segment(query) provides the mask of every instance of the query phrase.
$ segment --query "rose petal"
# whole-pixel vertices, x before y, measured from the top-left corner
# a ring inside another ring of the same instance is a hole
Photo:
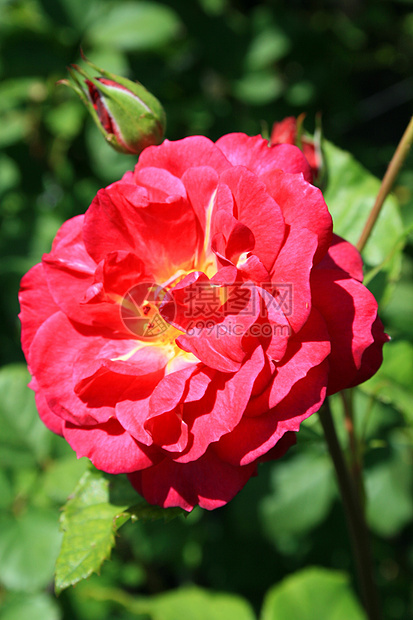
[[[367,372],[362,366],[362,360],[365,352],[375,340],[372,329],[377,317],[377,303],[370,291],[356,280],[348,277],[346,273],[338,269],[318,269],[313,271],[312,278],[313,303],[321,313],[326,322],[330,337],[332,349],[329,359],[330,367],[328,386],[328,393],[331,394],[354,385],[360,370],[363,377]],[[378,346],[371,349],[368,358],[368,368],[378,368],[381,362],[381,351],[382,345],[385,340],[382,330],[377,328],[381,335]]]
[[[228,170],[221,175],[220,181],[226,184],[231,189],[236,205],[236,218],[252,232],[255,240],[254,253],[268,270],[270,271],[284,239],[285,229],[284,220],[279,206],[276,202],[268,193],[265,186],[255,175],[241,167],[236,167]]]
[[[252,464],[246,467],[234,467],[220,460],[210,449],[203,457],[191,463],[181,464],[165,459],[157,465],[128,475],[129,479],[138,492],[149,502],[163,506],[164,508],[178,506],[188,511],[199,505],[209,511],[224,505],[234,497],[256,471],[256,463]]]
[[[176,196],[186,198],[186,192],[185,187],[181,180],[166,170],[158,167],[146,167],[144,168],[136,168],[134,176],[137,185],[144,187],[148,190],[148,199],[157,202],[171,201],[171,197]]]
[[[297,333],[305,323],[311,311],[311,300],[310,273],[317,248],[317,236],[309,230],[292,227],[285,243],[276,260],[271,275],[271,280],[279,290],[280,295],[287,295],[287,299],[281,304],[281,308],[293,330]]]
[[[195,460],[204,454],[210,444],[215,442],[223,435],[231,432],[239,422],[244,412],[252,391],[256,379],[264,367],[266,360],[261,347],[254,351],[249,359],[242,365],[240,370],[231,377],[226,377],[220,373],[216,373],[202,399],[194,403],[184,404],[184,418],[188,426],[192,440],[184,454],[175,457],[175,461],[183,463]]]
[[[362,356],[360,368],[354,377],[352,385],[347,387],[352,387],[360,384],[372,377],[377,372],[381,365],[383,359],[382,348],[384,344],[390,340],[390,338],[384,331],[383,324],[378,316],[373,323],[371,331],[374,341],[364,352]]]
[[[327,253],[322,260],[317,266],[317,269],[332,269],[339,268],[348,273],[353,278],[361,282],[363,279],[363,262],[360,254],[354,246],[337,235],[333,234],[332,242]]]
[[[186,389],[189,384],[190,377],[199,370],[199,364],[193,364],[183,369],[167,375],[160,381],[154,389],[150,399],[149,414],[149,418],[155,417],[165,412],[174,410],[180,402],[184,400]]]
[[[229,163],[220,150],[216,147],[214,143],[207,138],[202,136],[194,136],[171,142],[167,139],[159,146],[146,148],[140,155],[138,163],[135,168],[135,176],[142,169],[148,167],[154,167],[166,170],[178,178],[182,178],[187,169],[202,166],[207,166],[211,167],[219,173],[229,167]]]
[[[21,282],[19,296],[21,311],[19,316],[22,326],[22,331],[21,335],[22,347],[26,357],[29,363],[29,352],[31,344],[36,333],[45,320],[59,310],[50,293],[44,273],[43,264],[37,264],[23,277]]]
[[[35,378],[32,378],[31,383],[30,381],[29,386],[35,393],[35,398],[37,410],[41,419],[46,426],[50,430],[58,435],[63,436],[63,429],[64,421],[59,417],[54,414],[50,409],[44,396],[39,387]]]
[[[280,361],[283,357],[286,351],[291,330],[278,299],[269,291],[265,289],[258,289],[259,296],[262,301],[260,305],[260,313],[258,321],[250,328],[249,333],[253,336],[258,337],[263,348],[270,359],[274,361]]]
[[[308,320],[300,332],[289,339],[287,350],[281,362],[273,365],[273,374],[261,394],[257,394],[249,401],[244,415],[249,416],[265,415],[268,410],[272,409],[289,394],[295,384],[306,376],[313,367],[317,366],[327,359],[331,350],[329,335],[325,321],[319,311],[313,308]]]
[[[66,422],[63,429],[64,437],[75,451],[79,459],[82,455],[88,457],[97,468],[111,474],[128,473],[151,466],[161,458],[157,450],[143,446],[133,439],[116,420],[110,419],[106,423],[94,426],[83,427]]]
[[[97,265],[88,253],[84,245],[82,236],[84,216],[78,216],[65,222],[59,230],[54,242],[50,253],[43,256],[43,268],[50,292],[55,302],[66,315],[80,323],[84,323],[88,325],[108,325],[114,321],[113,330],[123,329],[119,319],[119,312],[113,309],[111,304],[103,304],[98,308],[90,308],[84,301],[89,288],[95,284],[94,276]]]
[[[217,171],[208,166],[197,166],[199,167],[188,168],[184,173],[182,177],[182,182],[184,183],[189,201],[198,219],[202,233],[202,244],[204,239],[207,225],[207,213],[217,187],[219,178]]]
[[[86,247],[97,263],[109,253],[120,249],[134,252],[144,263],[148,273],[152,274],[160,283],[168,279],[179,269],[192,268],[199,242],[196,217],[192,208],[186,199],[176,196],[171,202],[150,202],[146,196],[147,190],[136,186],[127,185],[120,181],[99,192],[86,213],[83,234]]]
[[[87,337],[83,334],[77,331],[63,313],[59,312],[50,317],[39,329],[33,341],[30,354],[32,371],[43,394],[52,412],[62,418],[75,424],[87,425],[106,422],[114,414],[113,403],[107,401],[104,407],[99,399],[90,405],[77,396],[74,389],[79,380],[79,371],[74,378],[75,366],[77,359],[82,352],[86,352],[86,358],[93,361],[93,356],[97,356],[102,347],[109,342],[105,339],[91,336]],[[115,352],[117,341],[109,341]],[[131,383],[135,377],[130,377]]]
[[[300,230],[307,229],[316,234],[318,238],[318,245],[314,260],[314,264],[318,263],[323,257],[330,246],[332,237],[332,219],[320,190],[298,176],[276,171],[261,177],[267,188],[268,192],[280,206],[285,221],[292,229],[296,228]]]
[[[148,419],[145,423],[145,428],[151,436],[154,444],[166,451],[173,452],[180,452],[184,451],[188,443],[188,428],[186,423],[182,421],[181,417],[177,411],[169,411]]]
[[[213,448],[221,459],[235,465],[246,465],[265,455],[269,450],[273,448],[287,431],[298,431],[301,422],[319,409],[324,400],[326,393],[326,384],[328,372],[328,362],[326,360],[319,365],[310,369],[306,376],[298,381],[284,399],[274,408],[260,416],[251,418],[244,416],[236,428],[231,433],[225,434]]]
[[[259,294],[253,286],[236,286],[223,307],[224,320],[215,321],[212,315],[210,323],[201,321],[201,326],[197,328],[197,318],[193,320],[194,327],[187,326],[187,333],[177,338],[176,343],[184,350],[192,353],[200,360],[210,367],[223,372],[233,372],[238,370],[247,353],[247,349],[243,339],[249,329],[257,320],[260,308],[256,300],[259,299]]]
[[[269,175],[276,170],[281,170],[285,172],[297,174],[302,173],[305,179],[312,182],[312,174],[308,163],[302,152],[295,146],[284,144],[269,146],[268,141],[259,136],[251,137],[241,133],[232,133],[224,136],[219,139],[216,144],[224,154],[233,166],[244,166],[260,177],[264,175]]]

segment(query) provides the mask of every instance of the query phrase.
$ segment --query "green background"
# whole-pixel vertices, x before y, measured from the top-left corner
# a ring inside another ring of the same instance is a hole
[[[345,524],[330,461],[316,416],[303,427],[298,444],[281,462],[264,464],[259,473],[229,505],[212,513],[195,509],[187,519],[129,522],[119,531],[111,560],[104,563],[101,572],[54,597],[53,570],[60,546],[59,511],[88,465],[77,460],[63,440],[52,435],[38,420],[19,343],[17,292],[21,276],[48,251],[57,229],[68,218],[85,211],[99,188],[115,180],[135,163],[134,157],[121,155],[109,149],[73,92],[55,82],[67,76],[66,66],[80,60],[80,45],[91,60],[106,69],[140,81],[162,101],[167,114],[169,140],[200,133],[214,139],[231,131],[268,135],[274,121],[306,111],[306,129],[314,131],[316,114],[321,112],[324,136],[362,162],[362,169],[348,156],[326,144],[329,172],[326,199],[332,210],[337,230],[355,242],[378,187],[364,168],[381,177],[412,113],[413,85],[413,2],[407,0],[250,2],[223,0],[182,0],[163,2],[87,0],[0,0],[0,395],[0,620],[93,620],[147,618],[157,620],[250,619],[362,619]],[[413,172],[411,155],[396,185],[394,196],[365,253],[368,283],[378,297],[386,327],[392,337],[381,373],[354,393],[358,430],[364,450],[367,509],[385,618],[403,619],[413,615],[412,589],[413,569],[413,282]],[[338,425],[342,422],[342,404],[339,396],[332,403]]]

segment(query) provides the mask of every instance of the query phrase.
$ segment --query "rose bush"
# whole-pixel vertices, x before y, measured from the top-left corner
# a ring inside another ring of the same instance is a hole
[[[259,461],[280,457],[294,441],[301,422],[319,409],[326,395],[365,381],[379,368],[385,336],[373,295],[362,285],[362,259],[354,247],[333,234],[330,214],[320,191],[311,184],[311,168],[299,148],[288,144],[269,146],[263,138],[230,133],[214,143],[203,137],[191,137],[144,150],[134,171],[99,192],[85,214],[67,221],[59,230],[50,253],[23,278],[20,292],[23,347],[33,379],[31,383],[41,418],[51,430],[64,436],[79,457],[88,456],[97,468],[110,473],[127,473],[134,487],[150,502],[165,506],[217,508],[229,501],[256,472]]]

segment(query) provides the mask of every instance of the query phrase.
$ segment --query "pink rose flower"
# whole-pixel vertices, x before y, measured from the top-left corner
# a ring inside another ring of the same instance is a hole
[[[23,277],[21,288],[22,343],[32,377],[31,384],[42,420],[54,432],[63,435],[79,456],[87,456],[97,468],[113,474],[127,473],[133,486],[151,503],[192,509],[197,504],[210,510],[228,502],[256,472],[259,462],[281,456],[293,442],[301,422],[319,409],[327,395],[367,380],[380,367],[385,337],[374,297],[362,284],[362,262],[356,248],[333,234],[331,218],[320,190],[310,184],[312,176],[308,162],[296,146],[282,144],[269,147],[265,139],[238,134],[225,135],[215,143],[201,136],[146,148],[134,170],[98,193],[85,215],[75,217],[61,226],[50,252]]]

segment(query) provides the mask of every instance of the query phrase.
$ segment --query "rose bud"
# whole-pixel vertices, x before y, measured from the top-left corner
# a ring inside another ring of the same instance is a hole
[[[271,145],[280,144],[289,144],[298,146],[301,149],[309,164],[315,181],[320,181],[323,166],[323,162],[320,142],[319,131],[312,139],[302,133],[302,126],[304,119],[304,114],[301,114],[297,119],[293,117],[288,117],[278,123],[274,123],[271,133],[270,142]]]
[[[162,143],[166,122],[165,112],[159,101],[141,84],[108,72],[95,66],[89,61],[85,61],[100,73],[99,77],[91,77],[78,66],[73,64],[69,72],[75,84],[71,84],[67,79],[59,82],[71,87],[79,96],[90,112],[96,124],[108,143],[116,150],[128,154],[139,154],[145,148],[151,145],[156,145]],[[86,89],[78,78],[76,72],[85,78]]]

